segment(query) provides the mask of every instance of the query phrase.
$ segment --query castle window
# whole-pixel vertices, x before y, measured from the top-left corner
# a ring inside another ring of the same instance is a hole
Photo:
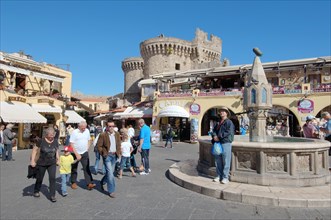
[[[180,70],[180,64],[178,63],[175,64],[175,69],[178,70]]]

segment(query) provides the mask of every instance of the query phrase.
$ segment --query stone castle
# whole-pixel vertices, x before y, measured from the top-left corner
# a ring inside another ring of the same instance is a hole
[[[210,39],[208,39],[208,34],[197,28],[193,42],[171,37],[166,37],[162,34],[158,37],[146,40],[140,43],[140,51],[141,57],[130,57],[122,61],[122,67],[125,77],[124,93],[125,95],[124,99],[131,103],[140,101],[140,89],[138,86],[138,82],[143,79],[150,79],[153,75],[165,72],[180,71],[190,70],[204,68],[216,67],[221,65],[222,41],[219,37],[210,34]],[[223,65],[228,65],[228,63],[225,59]]]

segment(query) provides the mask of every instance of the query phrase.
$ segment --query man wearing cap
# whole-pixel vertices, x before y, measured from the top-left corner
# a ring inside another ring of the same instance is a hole
[[[220,142],[222,145],[224,151],[221,155],[217,156],[215,156],[215,162],[217,174],[218,176],[212,181],[221,181],[221,183],[226,184],[229,182],[229,174],[231,162],[232,150],[232,140],[233,142],[235,128],[233,122],[228,118],[230,115],[228,108],[224,107],[219,108],[220,120],[219,124],[214,127],[213,132],[213,143],[216,142]]]
[[[313,125],[312,120],[316,118],[315,117],[311,115],[308,115],[306,118],[306,122],[303,126],[303,131],[305,139],[306,138],[315,138],[315,139],[319,137],[319,134],[315,126]]]

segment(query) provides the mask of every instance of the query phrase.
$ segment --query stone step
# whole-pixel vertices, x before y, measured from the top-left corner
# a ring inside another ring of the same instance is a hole
[[[172,181],[180,186],[198,193],[219,199],[258,205],[270,205],[284,207],[331,207],[331,184],[327,184],[322,186],[304,187],[286,187],[264,186],[232,182],[225,185],[217,182],[213,182],[211,178],[200,175],[196,169],[198,163],[191,160],[186,161],[173,164],[169,169],[169,176]]]

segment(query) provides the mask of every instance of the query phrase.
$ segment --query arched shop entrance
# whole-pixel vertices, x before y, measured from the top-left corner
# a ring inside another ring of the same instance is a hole
[[[284,107],[275,105],[269,112],[267,119],[267,134],[271,136],[294,136],[295,130],[300,124],[297,118],[292,111]]]
[[[183,108],[179,106],[171,105],[173,106],[168,106],[161,110],[158,115],[158,119],[160,117],[159,128],[161,131],[161,138],[163,139],[167,138],[165,137],[167,126],[169,123],[173,129],[175,133],[175,137],[172,139],[175,141],[190,141],[190,123],[188,119],[189,117],[189,113]]]
[[[218,107],[213,107],[215,108],[209,108],[211,109],[207,110],[202,119],[201,124],[201,136],[205,136],[209,134],[207,133],[212,130],[215,125],[219,120],[218,109]],[[239,129],[239,122],[237,116],[229,109],[231,116],[229,117],[234,124],[235,126],[236,133],[238,133]]]

